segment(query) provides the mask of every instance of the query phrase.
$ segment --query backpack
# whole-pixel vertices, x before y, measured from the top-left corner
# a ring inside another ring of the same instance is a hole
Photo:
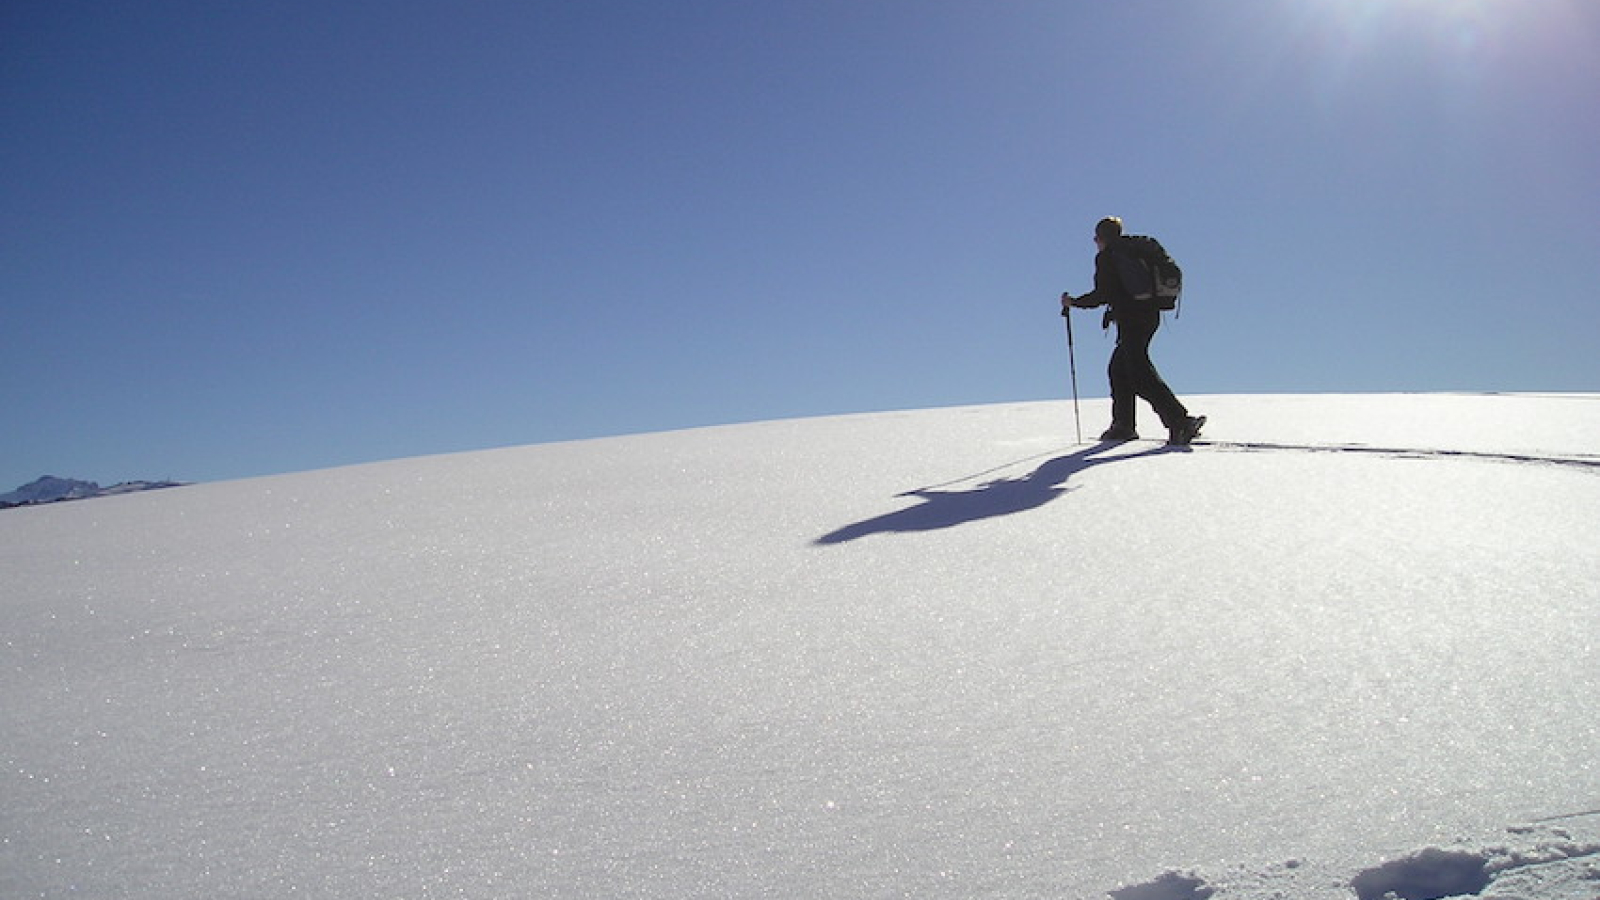
[[[1144,300],[1154,298],[1159,309],[1163,311],[1177,310],[1182,287],[1182,270],[1154,237],[1139,235],[1125,235],[1121,243],[1126,252],[1116,254],[1124,287],[1135,299]]]

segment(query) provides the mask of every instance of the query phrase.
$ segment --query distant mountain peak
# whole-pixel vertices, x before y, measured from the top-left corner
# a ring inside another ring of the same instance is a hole
[[[0,494],[0,508],[28,505],[35,505],[127,493],[178,486],[178,482],[164,481],[155,482],[147,481],[124,482],[104,489],[97,482],[46,475],[5,494]]]

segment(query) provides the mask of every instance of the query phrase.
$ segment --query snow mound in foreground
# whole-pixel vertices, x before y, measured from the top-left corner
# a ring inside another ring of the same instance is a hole
[[[1431,847],[1359,871],[1349,880],[1348,889],[1357,900],[1443,900],[1447,898],[1481,897],[1502,900],[1593,900],[1600,895],[1600,843],[1575,841],[1567,830],[1552,827],[1518,826],[1507,830],[1508,843],[1483,846]],[[1195,872],[1168,872],[1154,880],[1110,891],[1111,900],[1202,900],[1231,897],[1273,898],[1310,896],[1317,890],[1299,874],[1303,864],[1296,860],[1259,871],[1238,871],[1212,882]]]
[[[1593,900],[1600,895],[1600,640],[1600,396],[1186,397],[1210,422],[1203,446],[1072,445],[1070,404],[1028,403],[755,424],[418,459],[7,511],[0,522],[0,895],[11,897],[819,897],[1410,900],[1451,896]],[[1105,421],[1105,402],[1084,403],[1085,426]]]

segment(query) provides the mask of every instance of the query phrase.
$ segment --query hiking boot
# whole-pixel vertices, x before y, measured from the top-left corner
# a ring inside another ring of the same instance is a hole
[[[1169,437],[1168,444],[1172,446],[1188,446],[1200,433],[1202,428],[1206,422],[1206,416],[1187,417],[1182,425],[1169,429]]]
[[[1100,436],[1100,441],[1111,442],[1121,442],[1138,440],[1138,434],[1132,426],[1114,424]]]

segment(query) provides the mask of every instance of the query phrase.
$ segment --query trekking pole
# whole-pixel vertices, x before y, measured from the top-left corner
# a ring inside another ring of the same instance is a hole
[[[1063,312],[1063,317],[1066,322],[1067,341],[1069,352],[1069,367],[1072,391],[1076,444],[1082,444],[1081,420],[1075,366],[1075,355],[1073,333],[1071,322],[1071,309],[1069,305]]]

